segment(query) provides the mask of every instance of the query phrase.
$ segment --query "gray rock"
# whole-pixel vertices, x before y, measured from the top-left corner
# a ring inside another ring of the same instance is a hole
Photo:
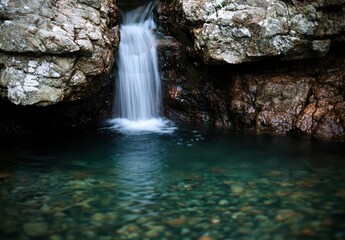
[[[105,221],[107,217],[103,214],[101,213],[96,213],[92,215],[91,219],[96,222],[101,222]]]
[[[118,28],[115,24],[117,20],[117,8],[112,0],[103,1],[97,0],[71,1],[62,0],[57,2],[52,0],[44,1],[15,1],[10,0],[0,2],[0,17],[6,20],[0,22],[0,97],[7,99],[16,105],[38,105],[42,106],[55,104],[62,101],[68,101],[82,99],[98,91],[103,84],[102,77],[108,74],[114,61],[113,53],[118,44]]]
[[[225,205],[229,205],[229,202],[227,200],[223,199],[219,201],[218,205],[225,206]]]
[[[331,38],[341,39],[345,26],[345,14],[342,0],[335,1],[329,5],[338,7],[339,11],[335,14],[324,9],[324,2],[321,7],[319,1],[310,1],[306,3],[289,3],[278,0],[249,1],[237,0],[221,0],[217,1],[207,0],[174,0],[169,3],[161,3],[159,11],[162,24],[169,24],[168,29],[180,37],[181,41],[188,43],[185,39],[192,38],[195,50],[201,55],[205,62],[214,64],[223,63],[239,64],[245,62],[260,60],[264,57],[278,56],[284,59],[299,59],[317,56],[323,56],[328,52]],[[186,30],[190,32],[192,36],[181,37]]]
[[[27,223],[23,225],[24,232],[29,236],[32,237],[38,237],[46,235],[48,228],[47,224],[43,222],[34,222],[32,223]]]

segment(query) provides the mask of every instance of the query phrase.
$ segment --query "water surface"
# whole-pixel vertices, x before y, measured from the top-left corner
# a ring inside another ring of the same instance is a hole
[[[0,151],[0,239],[194,239],[345,239],[345,144],[321,142],[309,139],[289,137],[270,137],[180,129],[170,134],[145,133],[119,133],[106,130],[88,134],[33,139],[2,143]]]

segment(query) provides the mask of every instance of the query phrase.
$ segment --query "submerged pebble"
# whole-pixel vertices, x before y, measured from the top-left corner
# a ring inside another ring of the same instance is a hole
[[[94,153],[87,151],[88,157],[78,156],[85,164],[71,165],[70,153],[65,154],[60,161],[45,163],[18,158],[21,168],[13,172],[13,177],[0,178],[0,236],[4,239],[46,239],[50,240],[73,239],[93,240],[132,239],[165,239],[206,240],[219,239],[240,240],[259,239],[268,240],[291,239],[302,240],[310,238],[321,239],[343,239],[345,235],[344,204],[345,168],[324,163],[313,164],[312,159],[294,161],[293,157],[284,158],[276,165],[277,157],[270,159],[265,151],[248,157],[240,152],[235,151],[233,155],[229,154],[230,143],[227,147],[219,146],[213,148],[198,147],[196,142],[193,147],[177,146],[172,140],[172,145],[165,145],[151,137],[135,143],[136,138],[147,138],[142,136],[135,136],[129,141],[122,134],[116,146],[111,145],[110,151],[115,157],[109,157],[109,152],[103,155],[103,145],[97,147]],[[155,145],[153,151],[149,151],[151,144]],[[4,172],[12,172],[6,168]],[[27,162],[33,165],[27,167]]]
[[[31,237],[40,237],[46,235],[47,233],[48,226],[47,223],[41,222],[35,222],[31,223],[26,223],[23,225],[23,229],[26,234]]]
[[[219,201],[218,205],[225,206],[225,205],[229,205],[229,202],[227,200],[223,199]]]

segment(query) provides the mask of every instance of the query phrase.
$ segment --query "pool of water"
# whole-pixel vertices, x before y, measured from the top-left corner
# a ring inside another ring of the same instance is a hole
[[[171,134],[145,133],[119,133],[108,130],[102,130],[95,133],[72,135],[61,137],[52,136],[19,141],[3,142],[0,148],[0,239],[99,239],[197,239],[201,240],[224,239],[345,239],[345,143],[332,143],[292,137],[274,137],[180,129]]]

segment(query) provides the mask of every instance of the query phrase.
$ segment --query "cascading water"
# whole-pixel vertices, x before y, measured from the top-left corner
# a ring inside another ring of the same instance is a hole
[[[154,22],[151,16],[151,9],[152,3],[145,7],[140,7],[127,13],[123,14],[123,21],[121,27],[121,40],[119,49],[118,68],[119,68],[117,92],[118,99],[117,106],[120,117],[133,121],[145,120],[159,116],[158,112],[161,104],[161,85],[158,68],[156,45],[156,41],[152,31],[155,26]]]
[[[154,131],[172,131],[166,128],[168,121],[159,118],[159,113],[161,105],[161,82],[159,73],[157,56],[156,41],[153,31],[155,27],[152,10],[154,6],[154,1],[148,4],[122,14],[122,23],[120,28],[121,34],[118,57],[118,79],[116,87],[116,91],[117,101],[115,105],[117,118],[111,121],[116,129]]]

